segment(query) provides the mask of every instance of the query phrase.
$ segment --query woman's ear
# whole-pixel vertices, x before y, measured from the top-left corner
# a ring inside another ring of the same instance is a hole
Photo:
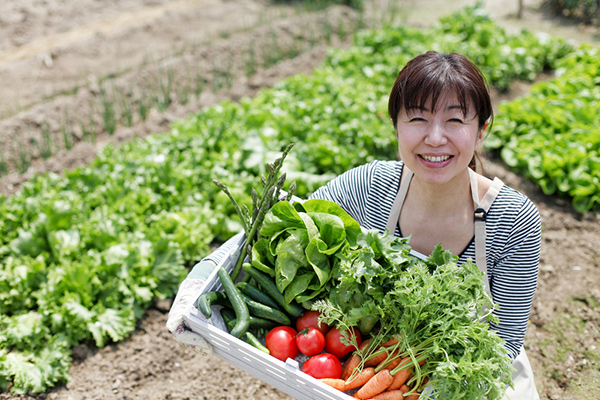
[[[489,122],[486,122],[484,125],[483,129],[478,132],[477,142],[481,142],[483,139],[484,134],[489,124]]]

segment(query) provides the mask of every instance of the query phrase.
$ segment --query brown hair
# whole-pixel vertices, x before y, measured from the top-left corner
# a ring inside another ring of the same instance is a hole
[[[479,130],[483,129],[487,122],[493,122],[493,112],[491,100],[485,78],[480,69],[464,56],[456,53],[441,53],[429,51],[410,60],[399,74],[390,93],[388,111],[395,129],[397,127],[398,115],[402,107],[406,110],[415,108],[424,109],[427,101],[431,99],[431,106],[433,111],[439,99],[449,93],[455,94],[464,115],[468,114],[470,103],[474,106],[478,121]]]

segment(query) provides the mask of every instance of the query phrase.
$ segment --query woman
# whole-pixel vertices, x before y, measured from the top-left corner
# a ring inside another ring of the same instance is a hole
[[[505,340],[507,353],[515,362],[515,367],[521,371],[515,378],[516,390],[508,393],[511,399],[538,399],[529,363],[522,347],[534,293],[536,289],[541,237],[540,215],[532,202],[523,195],[504,185],[498,179],[492,180],[473,171],[478,168],[477,149],[483,139],[484,131],[493,118],[490,97],[482,73],[462,55],[427,52],[410,61],[399,74],[390,95],[388,109],[396,134],[401,161],[375,161],[344,173],[316,191],[311,197],[335,201],[365,228],[389,232],[401,237],[410,236],[410,245],[417,254],[429,255],[438,243],[459,256],[459,264],[470,258],[476,261],[479,268],[487,274],[488,288],[500,309],[494,311],[500,322],[492,327]],[[206,259],[216,262],[230,245],[226,245]],[[177,325],[170,324],[171,331],[177,332]]]

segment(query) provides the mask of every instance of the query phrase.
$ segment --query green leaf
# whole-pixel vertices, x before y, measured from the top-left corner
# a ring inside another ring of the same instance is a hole
[[[346,236],[346,239],[351,246],[355,246],[358,235],[361,233],[361,228],[357,221],[353,219],[350,215],[337,204],[331,201],[316,199],[312,199],[302,203],[303,209],[308,213],[319,213],[333,215],[337,216],[342,220]]]
[[[281,201],[272,206],[270,212],[265,217],[263,224],[260,230],[260,234],[265,237],[274,237],[284,231],[293,228],[305,228],[305,225],[302,219],[298,214],[298,213],[290,203],[286,201]]]
[[[97,315],[94,322],[89,322],[88,327],[93,337],[95,342],[98,347],[103,347],[108,343],[108,339],[117,342],[128,336],[135,328],[135,320],[131,311],[123,309],[120,310],[108,308]]]
[[[301,229],[295,229],[290,232],[289,236],[278,244],[276,252],[277,256],[275,264],[275,274],[276,284],[279,290],[283,293],[288,285],[293,281],[299,270],[309,266],[305,253],[305,249],[308,242],[308,238],[305,230]]]

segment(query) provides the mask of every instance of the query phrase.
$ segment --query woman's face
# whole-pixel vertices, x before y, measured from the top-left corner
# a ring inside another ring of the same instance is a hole
[[[467,116],[463,114],[460,104],[455,96],[448,96],[437,101],[435,110],[431,110],[431,100],[427,101],[424,109],[415,108],[406,110],[402,108],[398,116],[396,131],[400,157],[416,177],[428,183],[437,184],[449,183],[466,171],[483,132],[478,129],[478,119],[473,106],[469,104]]]

